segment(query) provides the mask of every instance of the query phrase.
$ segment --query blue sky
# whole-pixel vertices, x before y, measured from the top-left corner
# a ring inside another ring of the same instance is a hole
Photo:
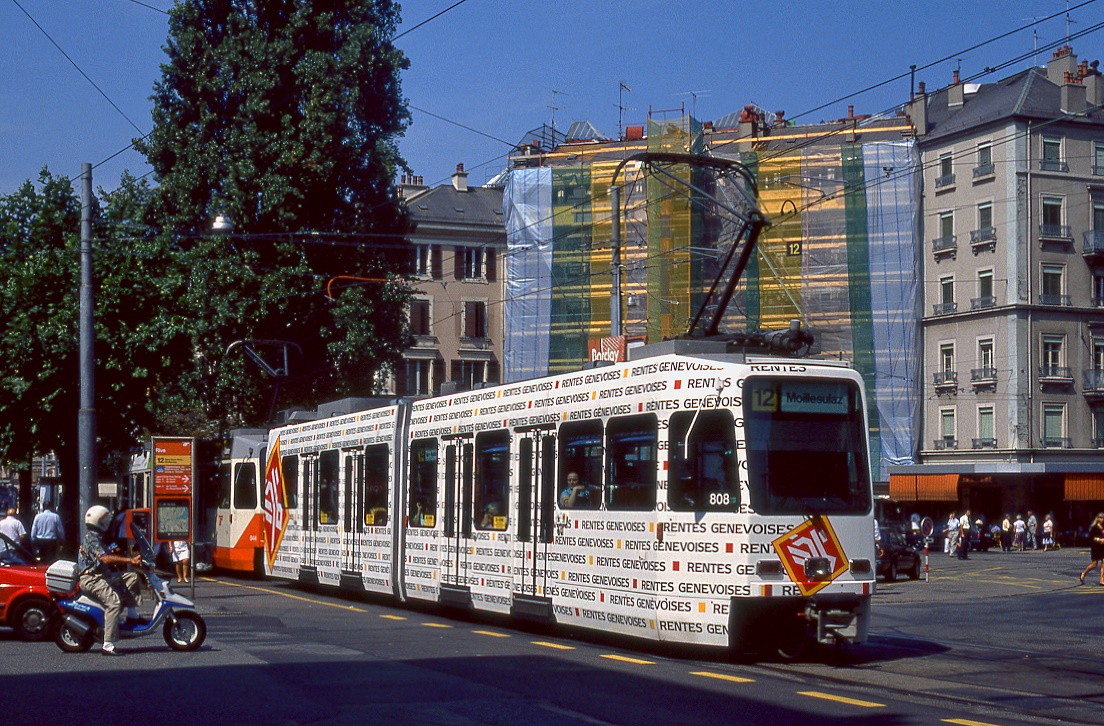
[[[481,183],[504,167],[506,151],[530,129],[551,120],[554,98],[556,128],[566,129],[571,120],[588,119],[607,136],[617,134],[619,82],[633,89],[623,95],[625,124],[644,124],[649,112],[687,107],[703,120],[713,120],[752,102],[792,117],[947,56],[953,59],[916,73],[932,89],[948,84],[957,65],[965,78],[1034,50],[1036,39],[1030,29],[975,50],[965,49],[1056,12],[1064,15],[1036,27],[1039,47],[1066,37],[1065,0],[967,0],[906,3],[865,0],[753,3],[719,0],[468,0],[397,41],[412,63],[403,77],[403,92],[411,105],[475,130],[471,131],[416,110],[400,149],[413,171],[431,184],[444,183],[460,161],[466,165],[472,182]],[[0,0],[0,194],[9,194],[44,167],[76,178],[82,162],[95,163],[94,185],[113,190],[124,168],[140,176],[150,170],[140,155],[122,148],[151,128],[149,95],[159,74],[167,28],[167,0]],[[908,77],[801,117],[805,122],[845,117],[850,102],[858,113],[876,113],[908,100]],[[1084,0],[1070,0],[1070,33],[1092,31],[1070,43],[1081,59],[1104,58],[1104,30],[1091,30],[1104,20],[1104,0],[1076,8]],[[455,0],[407,0],[400,33],[454,4]],[[97,91],[19,8],[25,9],[104,93]],[[986,79],[1003,77],[1031,65],[1030,56]]]

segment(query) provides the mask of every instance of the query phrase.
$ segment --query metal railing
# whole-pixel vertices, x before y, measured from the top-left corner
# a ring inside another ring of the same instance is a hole
[[[1084,381],[1083,388],[1085,392],[1104,392],[1104,370],[1098,369],[1083,370]]]
[[[1060,240],[1072,240],[1071,225],[1051,224],[1039,224],[1039,234],[1041,238]]]
[[[1072,306],[1071,298],[1068,294],[1039,294],[1039,304],[1050,306]]]
[[[937,450],[958,449],[958,444],[957,439],[952,437],[936,438],[933,443],[933,448]]]
[[[995,167],[993,163],[987,163],[985,164],[980,164],[973,168],[973,177],[976,178],[991,175],[995,173]]]
[[[1063,448],[1067,449],[1072,448],[1072,439],[1069,437],[1053,437],[1043,436],[1041,439],[1041,445],[1045,448]]]
[[[971,243],[977,244],[981,242],[992,241],[996,239],[996,228],[991,226],[990,226],[970,231],[971,239]]]
[[[995,438],[975,438],[971,440],[973,450],[974,449],[993,449],[997,448],[997,443]]]
[[[1067,163],[1057,160],[1041,160],[1039,163],[1039,167],[1041,171],[1064,172],[1070,171]]]
[[[997,376],[997,369],[990,367],[984,367],[982,368],[971,369],[971,382],[976,383],[989,383],[996,382]]]
[[[982,296],[980,297],[971,299],[971,309],[976,310],[994,307],[996,304],[996,296]]]
[[[1067,366],[1047,365],[1039,366],[1039,377],[1044,379],[1072,380],[1072,372],[1071,368]]]
[[[955,184],[955,173],[938,176],[935,178],[935,186],[937,189]]]
[[[957,249],[957,239],[955,234],[938,238],[932,240],[933,252],[937,254],[945,252],[953,251]]]
[[[949,302],[947,303],[937,303],[933,305],[933,314],[937,315],[941,315],[953,313],[957,311],[957,302]]]
[[[1084,233],[1084,245],[1083,252],[1086,254],[1093,254],[1104,253],[1104,230],[1089,230]]]
[[[943,386],[952,386],[957,384],[957,372],[953,371],[941,371],[933,373],[933,384],[938,387]]]

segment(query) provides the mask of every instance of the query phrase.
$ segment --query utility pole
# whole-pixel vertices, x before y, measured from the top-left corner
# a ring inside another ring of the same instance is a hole
[[[611,269],[612,277],[611,300],[611,337],[622,336],[621,293],[621,274],[620,249],[621,245],[620,222],[620,188],[616,185],[611,185],[610,189],[612,221],[611,234]]]
[[[96,452],[96,423],[94,377],[95,364],[94,349],[94,298],[92,252],[92,165],[84,162],[81,176],[82,190],[80,253],[79,328],[80,386],[80,406],[78,418],[79,480],[79,502],[80,542],[87,531],[82,517],[92,503],[96,478],[98,472]]]

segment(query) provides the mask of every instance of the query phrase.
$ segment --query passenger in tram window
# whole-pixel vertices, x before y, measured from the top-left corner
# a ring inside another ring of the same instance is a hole
[[[487,529],[504,530],[506,527],[506,518],[500,514],[501,509],[497,502],[490,502],[485,506],[482,518],[479,527],[481,529]]]
[[[568,473],[566,480],[566,487],[560,495],[561,506],[565,508],[579,508],[592,509],[597,508],[599,503],[597,495],[589,485],[582,483],[577,472],[572,471]]]

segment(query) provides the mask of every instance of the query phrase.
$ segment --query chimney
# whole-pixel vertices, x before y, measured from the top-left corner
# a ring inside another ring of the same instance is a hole
[[[1084,115],[1087,109],[1087,94],[1086,89],[1079,78],[1067,71],[1064,75],[1061,91],[1061,111],[1067,114]]]
[[[1082,75],[1082,82],[1086,89],[1086,102],[1088,107],[1097,107],[1104,103],[1104,77],[1098,69],[1099,61],[1094,61],[1090,64],[1086,64],[1084,72]]]
[[[1047,65],[1047,79],[1057,86],[1062,86],[1066,72],[1076,76],[1077,68],[1077,56],[1072,53],[1072,49],[1068,44],[1055,50],[1051,59]]]
[[[463,163],[458,163],[456,171],[452,176],[452,184],[455,190],[459,192],[468,192],[467,178],[467,174],[464,169]]]
[[[744,107],[739,116],[738,131],[738,137],[742,138],[750,136],[754,137],[758,137],[759,127],[758,119],[754,105],[749,104]]]
[[[918,138],[926,136],[928,129],[926,114],[926,105],[927,99],[924,81],[920,81],[918,85],[918,90],[915,97],[908,105],[908,113]]]
[[[960,81],[959,72],[957,69],[953,72],[953,84],[947,88],[947,100],[948,108],[961,108],[964,104],[964,89],[963,85]]]

